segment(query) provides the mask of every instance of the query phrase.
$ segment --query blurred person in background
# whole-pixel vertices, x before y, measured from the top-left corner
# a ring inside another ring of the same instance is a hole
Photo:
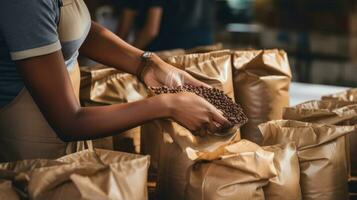
[[[126,41],[128,41],[131,30],[134,30],[135,34],[133,42],[132,42],[135,47],[152,51],[156,51],[179,48],[189,49],[197,46],[208,45],[212,44],[214,41],[213,36],[215,20],[215,0],[115,0],[118,1],[122,1],[122,7],[123,7],[117,30],[117,34]]]

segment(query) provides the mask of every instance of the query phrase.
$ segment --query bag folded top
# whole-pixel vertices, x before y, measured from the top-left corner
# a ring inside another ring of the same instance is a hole
[[[357,130],[355,126],[338,126],[322,124],[317,124],[295,121],[281,120],[267,122],[259,126],[264,139],[263,145],[285,144],[292,142],[296,143],[300,168],[300,182],[303,200],[328,199],[348,199],[347,181],[348,177],[346,158],[346,141],[344,136]]]
[[[5,179],[13,182],[12,185],[16,186],[17,191],[21,191],[24,197],[37,200],[48,199],[112,199],[147,199],[147,172],[149,165],[149,160],[148,156],[137,155],[112,151],[96,149],[97,150],[86,150],[82,151],[62,157],[56,160],[29,160],[0,164],[0,179]],[[10,176],[5,176],[11,172]]]
[[[322,99],[325,100],[329,100],[333,99],[345,101],[357,102],[357,88],[352,88],[354,89],[350,89],[343,92],[341,92],[334,94],[322,96]]]
[[[337,126],[331,125],[302,122],[290,120],[275,120],[259,125],[259,129],[260,129],[264,138],[263,143],[265,145],[286,144],[284,143],[294,142],[299,150],[307,149],[316,146],[329,142],[333,140],[351,133],[356,130],[356,126]]]
[[[234,98],[233,84],[232,79],[232,67],[231,54],[230,50],[223,50],[219,51],[215,51],[207,53],[193,54],[178,56],[167,58],[167,62],[172,65],[178,68],[182,69],[186,71],[190,74],[197,79],[225,92],[225,94],[232,98]],[[181,80],[183,81],[183,86],[185,80]]]
[[[347,120],[351,120],[357,118],[357,105],[352,102],[335,100],[323,100],[319,101],[314,99],[313,101],[309,101],[292,107],[288,107],[284,108],[283,114],[283,118],[286,119],[302,121],[309,122],[330,124],[333,125],[341,123]]]
[[[269,179],[276,176],[276,170],[274,164],[274,153],[264,150],[257,145],[246,140],[242,140],[225,146],[225,150],[217,154],[217,157],[212,161],[208,163],[203,162],[199,162],[192,166],[189,175],[186,192],[185,199],[192,200],[198,199],[205,200],[220,200],[233,199],[237,200],[250,199],[264,199],[263,186],[267,185]],[[188,154],[201,154],[198,152],[188,152]],[[192,158],[198,156],[188,155]],[[206,156],[207,158],[211,156]]]
[[[140,100],[145,98],[148,96],[148,92],[146,86],[139,81],[136,77],[130,74],[121,72],[119,70],[100,65],[93,67],[81,67],[81,87],[80,98],[85,104],[92,105],[107,105],[121,103],[126,103]]]
[[[242,51],[237,51],[233,52],[233,73],[235,100],[241,104],[249,120],[247,124],[241,128],[242,139],[248,139],[260,145],[262,141],[262,137],[258,128],[259,124],[272,120],[282,119],[282,109],[289,105],[289,95],[288,93],[291,80],[291,72],[286,52],[276,49],[272,50]]]

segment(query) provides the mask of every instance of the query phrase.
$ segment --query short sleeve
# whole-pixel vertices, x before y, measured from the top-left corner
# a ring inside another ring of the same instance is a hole
[[[56,0],[5,0],[1,2],[0,11],[0,33],[4,39],[10,52],[12,60],[20,60],[28,58],[52,53],[61,49],[61,46],[58,38],[57,27],[57,23],[59,16],[59,5]]]

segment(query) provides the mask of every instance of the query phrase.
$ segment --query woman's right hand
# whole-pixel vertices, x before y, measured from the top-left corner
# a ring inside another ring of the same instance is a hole
[[[232,126],[230,122],[223,116],[223,113],[203,98],[193,93],[185,92],[174,94],[164,94],[165,102],[168,107],[171,118],[191,131],[192,133],[197,135],[202,130],[208,130],[211,132],[215,132]]]

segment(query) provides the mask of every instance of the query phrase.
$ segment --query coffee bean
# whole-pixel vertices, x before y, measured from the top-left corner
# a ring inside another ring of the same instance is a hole
[[[223,112],[223,116],[227,118],[231,123],[239,127],[247,123],[248,119],[244,113],[242,107],[238,104],[234,102],[231,98],[224,94],[224,92],[216,88],[207,88],[202,86],[184,85],[185,86],[169,87],[164,86],[160,87],[150,87],[148,88],[156,94],[156,95],[168,93],[190,92],[195,94],[206,99],[210,103]]]

